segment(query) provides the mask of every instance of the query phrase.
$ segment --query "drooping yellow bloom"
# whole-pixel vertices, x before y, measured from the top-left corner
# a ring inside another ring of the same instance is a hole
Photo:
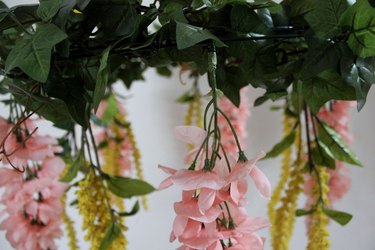
[[[318,202],[314,211],[310,217],[308,232],[308,243],[307,250],[326,250],[330,249],[329,231],[328,231],[327,227],[329,223],[329,219],[328,218],[323,211],[323,205],[328,206],[329,201],[327,195],[329,191],[329,184],[328,186],[329,179],[329,175],[325,167],[320,167],[316,166],[319,176],[315,175],[314,174],[315,184],[312,191],[314,197],[317,203],[320,196],[322,202]]]
[[[188,102],[188,107],[187,112],[185,116],[185,125],[188,126],[194,125],[198,127],[203,128],[203,124],[202,107],[201,95],[197,92],[194,97],[191,101]],[[189,144],[188,146],[190,150],[191,149],[194,148],[192,147],[194,146]]]
[[[281,205],[276,211],[274,216],[274,222],[272,225],[273,228],[271,232],[272,234],[272,244],[274,250],[285,250],[289,249],[289,245],[293,230],[294,226],[295,218],[295,212],[297,205],[298,196],[302,192],[304,180],[303,173],[303,169],[304,163],[300,154],[301,143],[300,134],[300,128],[298,126],[296,136],[296,146],[298,153],[297,158],[293,165],[291,170],[287,187],[284,195],[281,199]]]
[[[282,155],[282,159],[281,161],[282,165],[280,174],[279,181],[273,192],[271,199],[268,205],[268,213],[271,224],[274,225],[275,223],[275,219],[276,207],[280,201],[282,192],[288,180],[291,167],[292,163],[292,147],[290,147],[284,151]],[[283,125],[283,136],[285,137],[289,135],[292,130],[292,119],[288,116],[284,114]],[[274,229],[276,227],[271,227],[271,234],[273,235],[275,234]]]
[[[95,175],[94,171],[90,170],[85,179],[80,182],[78,192],[77,190],[78,206],[79,212],[83,219],[82,226],[83,230],[87,231],[84,239],[91,242],[90,250],[98,250],[105,236],[106,229],[112,224],[111,212],[107,203],[108,199],[98,176]],[[123,234],[121,234],[112,242],[108,249],[111,250],[121,250],[126,248],[127,243]]]

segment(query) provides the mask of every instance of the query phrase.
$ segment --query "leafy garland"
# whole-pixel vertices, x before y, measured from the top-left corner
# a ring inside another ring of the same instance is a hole
[[[358,111],[365,105],[368,91],[375,80],[375,16],[373,1],[359,0],[351,5],[345,0],[285,0],[280,3],[262,0],[251,3],[239,0],[212,1],[208,0],[159,0],[145,7],[140,1],[122,0],[40,0],[40,5],[22,5],[9,8],[0,0],[0,80],[0,93],[11,93],[11,98],[4,103],[15,110],[25,107],[24,116],[15,115],[12,122],[20,126],[26,118],[35,113],[54,123],[56,127],[67,130],[66,143],[75,138],[74,126],[78,123],[82,128],[81,148],[69,149],[69,158],[76,156],[63,180],[71,182],[80,170],[91,177],[84,181],[108,187],[115,195],[126,198],[151,192],[153,188],[143,181],[112,175],[101,170],[98,155],[90,156],[90,162],[84,162],[85,147],[92,148],[98,153],[91,126],[92,122],[106,127],[110,121],[130,131],[128,123],[119,122],[115,116],[116,108],[108,108],[109,118],[99,119],[95,115],[102,100],[111,100],[113,91],[112,85],[120,79],[129,89],[135,80],[143,79],[143,72],[149,67],[155,67],[158,73],[170,77],[172,67],[188,65],[192,77],[196,78],[208,72],[208,47],[213,42],[217,48],[216,86],[238,107],[240,103],[240,89],[249,84],[256,88],[263,88],[266,92],[254,102],[256,107],[269,100],[285,100],[284,112],[290,120],[285,122],[289,124],[293,121],[293,129],[286,128],[285,138],[270,151],[267,157],[275,157],[294,145],[298,154],[294,164],[299,175],[304,171],[311,172],[319,186],[315,207],[311,210],[297,210],[297,215],[310,215],[317,211],[337,220],[342,224],[347,223],[351,215],[325,207],[323,187],[320,177],[324,167],[335,168],[335,160],[361,166],[360,162],[338,133],[318,117],[318,110],[337,100],[356,100]],[[122,229],[118,217],[134,214],[139,209],[138,202],[132,212],[117,212],[111,208],[109,198],[104,191],[102,195],[110,212],[104,246],[109,245]],[[198,100],[198,95],[195,91],[193,96],[185,95],[184,101]],[[127,185],[134,185],[140,188],[128,193]],[[302,166],[303,153],[307,154],[306,167]],[[303,131],[306,139],[305,145],[301,140]],[[306,153],[302,148],[306,145]]]

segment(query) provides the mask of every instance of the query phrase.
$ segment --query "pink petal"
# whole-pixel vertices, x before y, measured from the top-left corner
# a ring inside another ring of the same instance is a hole
[[[188,222],[188,218],[186,217],[177,215],[173,223],[173,232],[175,237],[178,237],[183,234],[184,231],[186,227]]]
[[[196,146],[200,146],[203,142],[207,135],[206,131],[198,127],[192,126],[177,126],[175,129],[175,135],[177,139],[183,142],[185,142],[189,144],[192,144]]]
[[[159,184],[159,188],[158,186],[157,191],[160,191],[168,188],[173,185],[172,179],[173,178],[169,177],[167,178]]]
[[[270,199],[271,195],[271,185],[268,179],[260,169],[255,166],[250,173],[250,175],[254,182],[259,193],[262,197],[266,199]]]
[[[215,190],[220,190],[223,186],[225,184],[223,180],[219,178],[219,177],[216,173],[212,172],[206,172],[202,170],[197,171],[187,170],[179,170],[172,176],[172,180],[174,184],[179,186],[184,190],[193,190],[201,188],[209,188]]]
[[[158,169],[159,168],[166,173],[171,175],[177,172],[177,170],[172,168],[167,167],[162,165],[158,165]]]
[[[200,191],[198,199],[198,204],[199,210],[203,213],[209,209],[213,204],[215,200],[216,195],[216,191],[211,189],[206,188],[202,188]]]
[[[190,201],[186,202],[175,202],[174,205],[174,209],[177,215],[185,216],[194,220],[205,223],[209,223],[215,221],[221,212],[221,209],[214,207],[209,208],[203,215],[199,209],[197,200],[195,199],[191,199]]]
[[[252,217],[247,217],[245,220],[240,223],[236,229],[240,232],[247,234],[250,234],[262,229],[270,226],[270,224],[268,220],[264,218],[260,217],[250,218]]]

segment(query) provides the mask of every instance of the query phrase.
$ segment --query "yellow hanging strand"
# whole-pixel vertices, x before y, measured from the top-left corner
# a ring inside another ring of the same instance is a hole
[[[64,222],[65,226],[65,229],[67,233],[68,243],[70,250],[78,250],[79,248],[77,244],[77,241],[76,232],[74,228],[74,223],[72,219],[69,216],[66,211],[66,205],[67,193],[65,192],[63,196],[61,198],[61,203],[63,207],[62,218]],[[69,166],[67,165],[64,170],[61,174],[61,176],[65,176],[69,168]]]
[[[141,159],[141,154],[137,144],[133,130],[130,123],[127,121],[126,116],[123,116],[120,120],[120,122],[124,124],[128,124],[127,129],[127,134],[129,142],[132,147],[132,151],[134,164],[136,171],[136,175],[138,179],[144,180],[143,172],[142,168]],[[149,209],[148,208],[148,201],[147,196],[142,196],[142,204],[145,210]]]
[[[112,222],[111,216],[105,203],[107,198],[98,178],[91,169],[84,180],[80,181],[78,191],[76,192],[78,200],[78,210],[83,219],[82,224],[82,229],[87,231],[84,239],[91,242],[90,250],[95,250],[100,249],[100,246],[105,236],[106,229]],[[120,234],[111,244],[107,249],[110,250],[126,249],[127,242],[123,234]]]
[[[272,232],[273,232],[272,239],[273,250],[288,250],[291,237],[294,225],[295,219],[295,212],[297,205],[298,196],[302,191],[302,185],[304,181],[303,172],[303,168],[304,164],[302,160],[301,152],[300,151],[302,145],[301,133],[300,128],[298,126],[296,136],[296,144],[298,151],[298,155],[291,172],[287,188],[285,192],[285,196],[281,200],[281,206],[276,210]]]
[[[197,93],[195,97],[194,115],[195,116],[196,124],[198,127],[203,128],[203,123],[202,106],[202,102],[201,97],[199,93]]]
[[[329,175],[325,167],[316,166],[319,175],[318,177],[316,173],[314,176],[315,182],[312,192],[315,199],[319,199],[319,191],[321,194],[321,200],[324,202],[318,202],[318,203],[313,213],[310,217],[310,221],[308,231],[308,243],[307,250],[329,250],[330,248],[329,232],[327,228],[329,221],[328,217],[324,214],[323,209],[323,205],[328,206],[329,201],[327,195],[329,191],[329,184],[328,186],[329,179]],[[320,192],[319,190],[319,182],[320,183]]]
[[[271,225],[275,225],[275,219],[276,207],[280,201],[282,192],[284,188],[287,183],[292,162],[292,147],[290,147],[284,151],[282,155],[282,161],[281,159],[282,164],[281,171],[278,184],[275,188],[270,201],[268,204],[268,213]],[[292,122],[290,117],[284,114],[283,123],[283,137],[288,136],[292,130]],[[274,231],[275,227],[270,227],[271,235],[275,235]]]

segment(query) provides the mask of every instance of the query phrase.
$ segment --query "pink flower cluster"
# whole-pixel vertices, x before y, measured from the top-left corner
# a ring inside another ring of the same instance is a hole
[[[170,176],[160,184],[159,190],[175,185],[183,189],[182,200],[173,204],[176,214],[170,239],[172,242],[176,239],[183,244],[178,250],[192,250],[196,249],[219,250],[225,249],[236,250],[244,250],[263,249],[263,239],[255,233],[261,229],[269,226],[269,222],[265,219],[259,217],[255,218],[249,217],[243,205],[246,204],[247,180],[248,175],[252,178],[260,195],[268,199],[271,192],[270,183],[263,173],[255,165],[256,161],[264,156],[263,152],[252,160],[240,162],[228,153],[228,163],[223,157],[217,160],[212,171],[204,170],[204,150],[199,154],[195,162],[194,159],[207,135],[206,131],[197,127],[189,126],[181,126],[176,128],[176,138],[195,147],[185,156],[185,164],[196,162],[195,169],[184,169],[178,170],[163,166],[158,166]]]
[[[349,131],[349,127],[348,123],[350,118],[349,109],[356,106],[356,103],[351,101],[334,101],[331,106],[330,109],[324,108],[321,109],[318,114],[319,118],[326,122],[330,126],[338,133],[340,134],[344,141],[348,144],[350,144],[352,140],[352,136]],[[328,198],[331,204],[338,201],[349,191],[351,183],[350,177],[346,174],[349,170],[345,167],[343,162],[336,161],[336,168],[333,170],[329,170],[328,172],[330,176],[329,185],[329,189]],[[305,189],[305,193],[311,197],[311,192],[313,184],[313,180],[307,176],[306,179]],[[312,202],[310,198],[307,203],[311,205]]]
[[[65,163],[61,158],[54,156],[55,153],[61,151],[61,149],[54,138],[47,136],[43,136],[33,133],[25,142],[24,138],[29,134],[28,128],[36,132],[34,123],[30,121],[15,130],[12,130],[13,125],[0,117],[0,139],[3,143],[3,152],[1,156],[6,152],[7,156],[3,158],[4,167],[0,169],[0,187],[4,188],[0,203],[5,207],[1,214],[2,217],[8,215],[0,224],[0,230],[5,230],[7,239],[15,249],[29,250],[56,249],[54,240],[62,235],[61,224],[61,215],[63,208],[60,200],[68,185],[59,181],[59,175],[65,167]],[[10,163],[14,166],[23,166],[25,173],[12,169],[8,168]]]
[[[250,115],[250,103],[247,95],[248,93],[248,88],[242,88],[240,92],[241,101],[239,107],[236,107],[227,97],[223,97],[219,100],[218,105],[221,110],[227,115],[231,123],[234,128],[239,139],[241,145],[245,145],[244,141],[247,136],[246,122]],[[237,150],[237,146],[230,127],[225,119],[222,115],[219,115],[218,120],[218,125],[220,129],[221,135],[221,140],[225,150],[227,152],[234,154],[238,153]]]

